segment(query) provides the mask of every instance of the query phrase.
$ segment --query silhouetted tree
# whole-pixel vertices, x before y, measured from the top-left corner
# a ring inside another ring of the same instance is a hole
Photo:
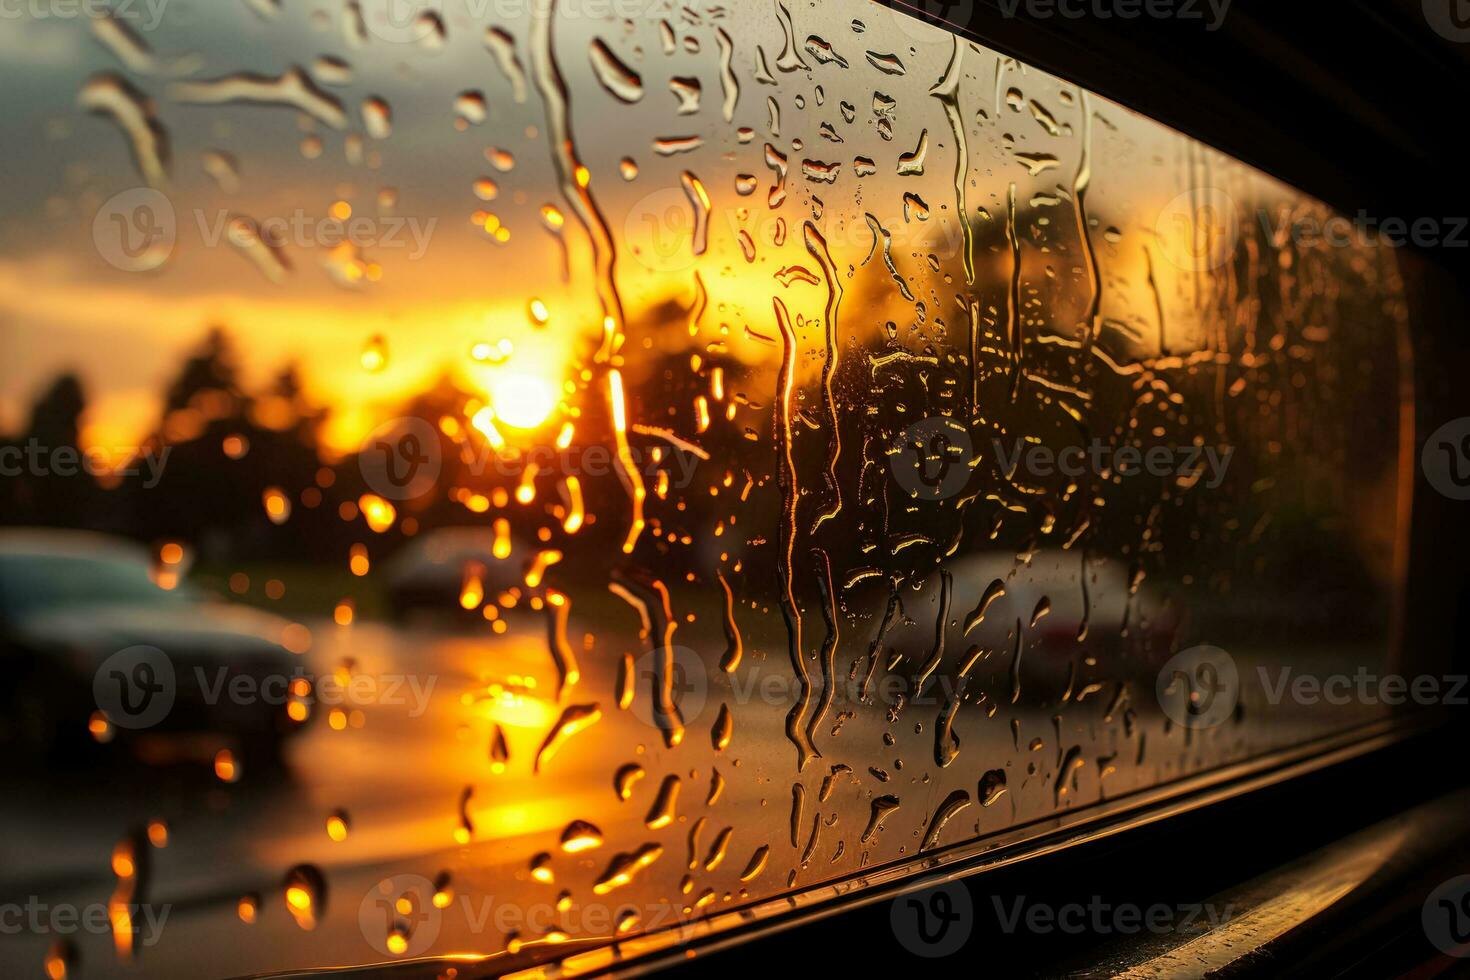
[[[72,373],[61,374],[33,405],[28,426],[20,438],[9,442],[5,457],[8,472],[21,471],[3,480],[6,523],[62,527],[98,527],[99,488],[84,467],[81,451],[81,420],[87,405],[81,381]]]

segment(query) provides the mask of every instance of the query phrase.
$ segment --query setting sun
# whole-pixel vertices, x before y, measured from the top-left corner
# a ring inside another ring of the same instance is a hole
[[[540,426],[549,418],[557,403],[557,393],[555,387],[548,379],[534,374],[519,372],[508,372],[495,376],[490,383],[495,418],[514,428],[531,429]]]

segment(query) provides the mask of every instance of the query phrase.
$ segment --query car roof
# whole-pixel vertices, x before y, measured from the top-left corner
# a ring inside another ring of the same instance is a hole
[[[56,557],[88,559],[147,561],[147,553],[143,547],[125,539],[96,532],[50,528],[0,528],[0,557]]]

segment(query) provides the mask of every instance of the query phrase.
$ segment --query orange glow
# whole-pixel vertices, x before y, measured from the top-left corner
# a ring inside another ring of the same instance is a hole
[[[564,482],[568,504],[568,511],[563,523],[563,529],[568,534],[576,534],[584,524],[584,505],[579,479],[575,476],[567,476]]]
[[[312,647],[312,635],[310,629],[301,623],[292,623],[283,628],[281,638],[282,646],[294,654],[304,654]]]
[[[595,895],[604,895],[617,888],[629,883],[637,872],[649,866],[661,857],[663,849],[660,845],[646,844],[631,855],[625,855],[599,880],[592,886]]]
[[[113,873],[120,879],[130,878],[136,873],[131,844],[124,840],[115,847],[112,857],[111,865]]]
[[[472,610],[478,608],[484,601],[484,588],[483,579],[485,572],[484,566],[477,562],[466,563],[463,574],[462,586],[460,594],[460,605],[466,610]]]
[[[49,980],[66,980],[68,967],[65,948],[59,941],[51,947],[47,954],[45,962],[45,971]]]
[[[497,374],[491,379],[490,386],[495,408],[494,416],[509,426],[519,429],[534,429],[545,423],[557,406],[558,394],[554,385],[546,378],[530,373],[509,371]]]
[[[214,769],[216,777],[225,783],[233,783],[237,781],[240,775],[239,769],[232,753],[228,750],[219,750],[214,759]]]
[[[504,363],[513,353],[514,347],[511,341],[506,338],[502,338],[494,344],[483,341],[477,342],[470,347],[470,357],[477,362],[493,364]]]
[[[469,813],[469,802],[473,795],[473,786],[467,786],[461,794],[459,804],[459,824],[455,829],[453,835],[456,842],[461,845],[466,845],[473,839],[474,826]]]
[[[633,460],[627,437],[627,417],[622,377],[617,368],[608,371],[609,396],[616,440],[619,475],[631,500],[632,508],[629,531],[622,547],[624,553],[632,553],[644,526],[643,508],[646,494],[642,479]]]
[[[396,509],[390,502],[374,494],[365,494],[358,498],[358,504],[361,514],[371,530],[377,533],[384,533],[392,527],[397,515]]]
[[[562,552],[554,549],[547,549],[537,553],[532,565],[525,575],[525,584],[531,588],[537,588],[540,584],[548,567],[561,561],[563,557]]]
[[[310,931],[317,925],[317,893],[321,887],[317,871],[309,866],[297,866],[289,875],[284,895],[286,908],[301,929]]]
[[[291,501],[279,487],[269,487],[263,493],[263,504],[267,515],[271,522],[277,525],[282,525],[289,519],[291,511]]]
[[[471,425],[483,434],[495,450],[502,450],[506,444],[504,437],[494,423],[495,413],[488,405],[476,411],[471,420]]]
[[[491,741],[490,755],[492,772],[497,775],[502,774],[506,771],[509,755],[508,746],[501,726],[496,724]]]
[[[132,955],[134,932],[131,915],[126,902],[114,898],[109,904],[109,917],[113,932],[115,951],[119,959],[128,960]]]
[[[385,368],[388,360],[386,340],[380,335],[375,335],[366,342],[361,353],[360,360],[363,369],[371,373],[379,372]]]
[[[550,854],[538,854],[533,860],[530,869],[531,877],[538,882],[546,884],[554,883],[555,878],[550,863]]]
[[[575,821],[564,830],[561,840],[562,850],[568,853],[579,853],[601,847],[603,842],[601,831],[596,827],[584,821]]]
[[[349,830],[345,815],[339,812],[330,815],[327,820],[326,825],[327,834],[332,841],[341,842],[347,839]]]
[[[301,929],[310,931],[316,927],[323,882],[320,871],[312,865],[298,865],[289,872],[284,891],[284,897],[286,908]]]
[[[688,178],[689,185],[693,190],[703,210],[708,211],[711,202],[707,191],[702,182],[696,177],[690,175]]]
[[[478,714],[489,719],[497,726],[491,745],[492,770],[501,772],[509,755],[501,726],[534,730],[545,729],[556,720],[556,707],[536,694],[536,681],[534,677],[511,674],[503,681],[492,682],[478,692],[466,692],[461,703],[474,706]]]
[[[360,310],[353,306],[312,297],[262,299],[245,292],[229,295],[230,320],[258,333],[265,347],[291,347],[310,368],[305,377],[310,399],[333,407],[321,433],[327,445],[337,453],[356,452],[365,436],[381,421],[381,405],[415,394],[446,357],[459,356],[483,335],[487,321],[507,324],[508,339],[517,342],[516,323],[525,324],[524,301],[487,307],[483,297],[448,291],[441,303],[423,305],[394,321],[394,336],[414,336],[415,344],[392,349],[392,370],[374,374],[363,370],[356,349],[341,357],[341,337],[363,337]],[[109,286],[59,282],[55,274],[41,267],[0,267],[0,301],[15,315],[71,325],[88,322],[83,310],[106,309],[121,323],[143,332],[155,342],[169,342],[192,333],[219,316],[219,298],[208,291],[179,297],[131,284]],[[156,423],[162,404],[157,396],[134,390],[101,390],[92,403],[83,441],[97,447],[137,446]],[[193,412],[196,435],[207,420]],[[127,463],[121,454],[112,463]],[[190,416],[188,409],[175,415]]]
[[[540,466],[534,461],[528,461],[523,471],[516,492],[516,500],[523,505],[532,503],[535,499],[535,477],[539,472]]]
[[[350,550],[349,567],[352,574],[359,577],[366,576],[370,569],[370,563],[366,546],[359,543],[352,546]]]

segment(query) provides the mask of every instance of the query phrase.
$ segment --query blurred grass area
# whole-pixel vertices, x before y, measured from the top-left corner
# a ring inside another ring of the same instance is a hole
[[[354,619],[385,619],[389,611],[381,583],[373,572],[361,577],[353,575],[346,567],[299,563],[262,562],[225,565],[199,564],[190,571],[189,581],[228,601],[241,603],[291,618],[332,617],[337,604],[345,598],[354,601]],[[244,575],[249,582],[243,593],[231,589],[231,577]],[[283,590],[278,599],[271,598],[267,590],[272,580],[281,583]]]

